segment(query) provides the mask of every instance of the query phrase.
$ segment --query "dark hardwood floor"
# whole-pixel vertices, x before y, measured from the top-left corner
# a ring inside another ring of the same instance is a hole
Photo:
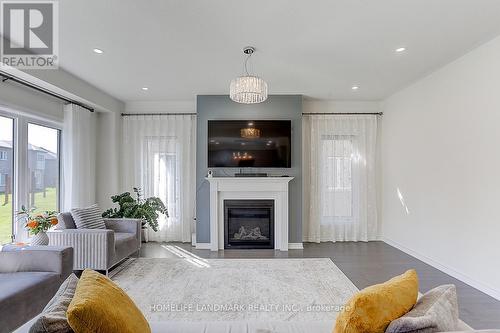
[[[170,246],[177,246],[203,258],[330,258],[349,278],[359,289],[388,280],[392,277],[412,268],[417,270],[420,282],[420,291],[425,292],[441,284],[455,284],[458,292],[461,319],[476,329],[500,328],[500,301],[493,298],[399,250],[383,242],[342,242],[338,243],[304,243],[304,250],[291,250],[287,252],[283,252],[272,250],[229,250],[214,252],[207,250],[197,250],[189,244],[177,243],[144,243],[138,256],[152,258],[173,258],[177,257],[174,253],[168,250]]]

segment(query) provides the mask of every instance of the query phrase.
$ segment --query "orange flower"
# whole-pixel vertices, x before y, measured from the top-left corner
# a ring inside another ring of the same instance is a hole
[[[32,229],[36,228],[38,226],[38,222],[34,220],[30,220],[27,224],[28,227]]]
[[[52,218],[50,221],[51,225],[55,225],[59,223],[58,222],[57,218]]]

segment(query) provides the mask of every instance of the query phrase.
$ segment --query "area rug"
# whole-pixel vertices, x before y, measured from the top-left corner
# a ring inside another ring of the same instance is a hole
[[[330,259],[203,259],[190,254],[184,254],[183,259],[139,258],[130,261],[112,274],[112,279],[119,284],[135,302],[149,321],[181,320],[186,321],[222,321],[245,320],[274,321],[333,321],[348,299],[358,290],[354,285]]]

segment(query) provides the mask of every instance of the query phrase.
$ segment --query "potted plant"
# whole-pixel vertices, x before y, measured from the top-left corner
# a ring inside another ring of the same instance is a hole
[[[57,216],[58,213],[55,211],[46,211],[39,213],[35,213],[36,208],[34,207],[28,209],[23,205],[20,210],[21,211],[17,212],[18,219],[25,219],[25,227],[29,232],[29,233],[34,235],[31,239],[31,245],[48,245],[49,241],[46,231],[58,223]]]
[[[144,199],[140,189],[134,187],[135,199],[130,192],[126,192],[111,197],[113,203],[118,204],[119,208],[110,208],[101,215],[106,218],[127,218],[142,219],[142,239],[147,242],[148,240],[147,225],[154,231],[158,231],[159,223],[158,221],[160,214],[165,214],[168,218],[168,211],[162,200],[156,197],[151,197]]]

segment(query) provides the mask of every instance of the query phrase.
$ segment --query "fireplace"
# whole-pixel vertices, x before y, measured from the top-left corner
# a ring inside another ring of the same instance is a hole
[[[274,249],[274,200],[224,200],[224,249]]]
[[[228,241],[225,236],[227,236],[227,213],[225,210],[225,200],[245,201],[272,200],[274,213],[271,213],[273,227],[269,229],[272,235],[273,246],[268,247],[283,251],[288,251],[289,245],[288,239],[289,229],[289,182],[293,180],[293,177],[207,177],[206,179],[210,184],[210,244],[197,243],[197,248],[201,249],[209,247],[211,251],[216,251],[225,249]]]

